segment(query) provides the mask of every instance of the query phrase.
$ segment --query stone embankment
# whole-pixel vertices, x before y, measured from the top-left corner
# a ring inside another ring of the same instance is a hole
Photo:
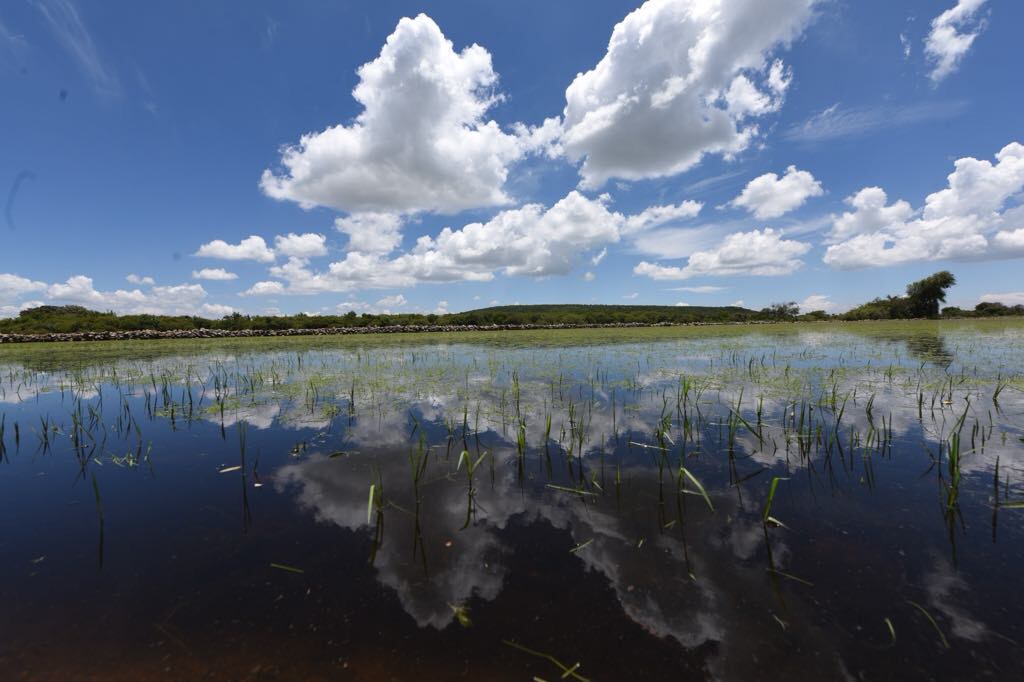
[[[0,334],[0,344],[46,342],[121,341],[163,339],[202,339],[346,335],[369,334],[422,333],[439,333],[487,331],[547,330],[570,329],[663,327],[676,326],[696,326],[721,323],[666,323],[653,324],[637,323],[569,324],[428,325],[352,327],[339,327],[308,329],[262,329],[240,330],[203,329],[181,330],[143,330],[30,334]]]

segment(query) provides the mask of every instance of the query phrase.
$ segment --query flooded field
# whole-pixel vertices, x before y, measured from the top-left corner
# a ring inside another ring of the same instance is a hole
[[[1024,552],[1024,321],[782,325],[778,326],[108,344],[38,345],[0,349],[0,557],[0,669],[5,679],[659,680],[664,679],[1014,679],[1024,661],[1024,604],[1019,588]]]

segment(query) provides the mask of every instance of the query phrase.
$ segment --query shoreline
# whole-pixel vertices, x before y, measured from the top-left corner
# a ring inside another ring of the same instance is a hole
[[[323,336],[342,336],[388,334],[449,333],[591,329],[621,329],[761,326],[765,325],[834,323],[853,324],[895,322],[956,322],[988,320],[1024,319],[1019,316],[998,316],[992,317],[917,318],[900,320],[772,320],[714,321],[640,323],[636,322],[565,324],[431,325],[405,325],[311,328],[223,330],[217,329],[96,331],[90,332],[59,332],[39,334],[16,334],[0,333],[0,346],[17,344],[122,341],[218,339]]]
[[[207,329],[173,330],[141,330],[49,333],[41,334],[0,334],[0,344],[118,341],[135,341],[177,339],[259,338],[268,337],[323,336],[386,334],[439,333],[583,329],[646,328],[755,325],[776,324],[780,321],[757,320],[753,321],[636,323],[632,322],[572,324],[506,324],[484,325],[400,325],[353,327],[337,327],[302,329],[256,329],[234,330]]]

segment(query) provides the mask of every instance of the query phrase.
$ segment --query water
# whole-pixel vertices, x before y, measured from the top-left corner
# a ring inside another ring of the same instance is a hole
[[[1003,322],[812,325],[735,329],[584,332],[25,347],[0,349],[0,410],[3,414],[0,667],[10,679],[561,679],[715,679],[963,679],[1006,678],[1024,661],[1017,578],[1024,565],[1024,489],[1024,324]],[[765,520],[769,489],[777,476],[777,490]]]

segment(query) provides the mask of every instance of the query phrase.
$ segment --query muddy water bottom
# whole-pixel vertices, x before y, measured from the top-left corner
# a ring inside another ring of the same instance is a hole
[[[254,680],[563,679],[1006,679],[1024,662],[1024,607],[1016,582],[1024,563],[1024,440],[1024,327],[1008,324],[887,327],[868,334],[819,326],[742,334],[633,333],[609,338],[562,337],[558,343],[402,341],[230,346],[96,358],[83,351],[0,354],[3,528],[0,538],[0,677],[19,680],[250,679]]]

